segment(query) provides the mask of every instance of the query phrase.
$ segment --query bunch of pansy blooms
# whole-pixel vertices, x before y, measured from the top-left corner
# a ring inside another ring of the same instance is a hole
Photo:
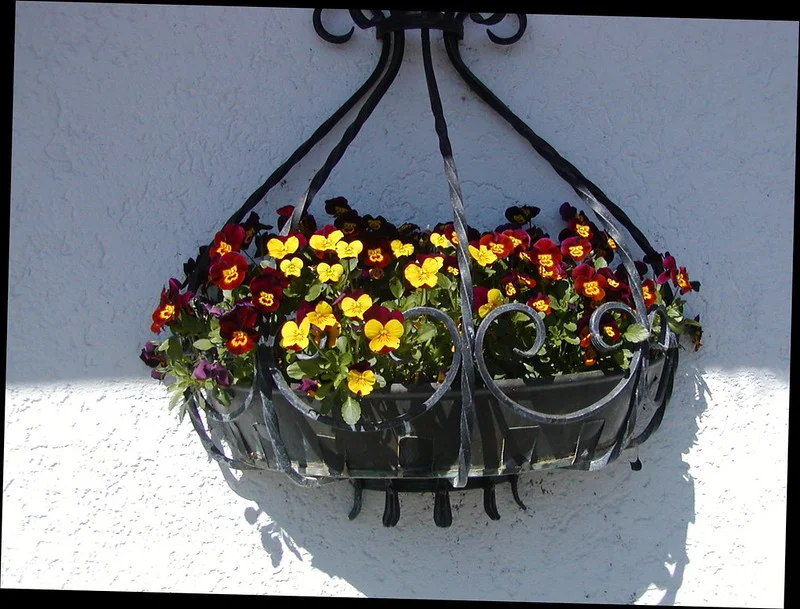
[[[424,315],[406,319],[404,312],[415,306],[432,306],[449,315],[460,326],[458,242],[453,223],[442,223],[424,230],[411,222],[396,226],[382,216],[360,215],[343,196],[325,202],[331,221],[320,225],[310,213],[302,216],[296,230],[279,235],[294,210],[290,205],[278,210],[277,232],[252,213],[244,223],[224,226],[207,250],[209,265],[196,294],[184,290],[178,280],[170,279],[152,316],[152,332],[170,331],[165,340],[147,342],[140,356],[156,379],[170,377],[171,407],[179,403],[186,390],[203,390],[224,406],[231,403],[233,385],[252,385],[257,342],[272,335],[277,363],[298,390],[314,400],[321,414],[333,413],[352,425],[361,418],[360,400],[388,384],[441,383],[452,361],[454,346],[445,325]],[[474,320],[477,325],[492,310],[506,303],[526,303],[541,317],[547,330],[546,342],[534,358],[522,359],[512,350],[529,348],[535,340],[534,325],[528,316],[518,312],[500,316],[488,330],[483,348],[486,364],[495,379],[544,377],[601,369],[627,370],[635,343],[648,339],[648,332],[625,315],[611,310],[599,323],[607,343],[623,342],[622,348],[607,354],[594,350],[589,337],[589,319],[595,308],[608,301],[620,301],[635,309],[626,270],[615,255],[616,243],[576,208],[564,202],[559,211],[567,226],[554,239],[532,222],[540,209],[529,205],[514,205],[505,211],[507,222],[483,234],[469,226],[467,231],[473,289]],[[647,308],[664,305],[671,330],[690,337],[698,349],[702,330],[698,318],[685,318],[683,295],[700,287],[668,252],[660,261],[664,271],[657,276],[648,276],[648,260],[635,262]],[[183,269],[188,273],[198,270],[191,259]]]

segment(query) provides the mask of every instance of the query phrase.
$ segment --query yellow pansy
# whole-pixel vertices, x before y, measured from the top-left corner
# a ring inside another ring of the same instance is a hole
[[[304,264],[302,259],[298,257],[293,257],[295,258],[281,260],[280,268],[286,277],[293,276],[300,277],[302,268]]]
[[[363,244],[360,240],[355,240],[349,243],[342,241],[338,241],[335,246],[336,252],[340,259],[349,258],[357,258],[363,249]]]
[[[314,234],[309,239],[309,244],[312,249],[322,252],[327,251],[334,251],[337,243],[344,237],[343,233],[339,230],[334,230],[326,237],[320,234]]]
[[[435,287],[438,281],[437,272],[443,267],[443,260],[439,257],[431,257],[425,259],[421,266],[414,263],[411,263],[405,267],[404,272],[405,277],[413,287],[418,288],[424,286],[430,288]]]
[[[404,243],[398,239],[391,241],[390,246],[395,257],[398,258],[404,256],[409,256],[413,254],[414,250],[413,244],[409,243]]]
[[[500,290],[493,288],[488,291],[487,298],[487,302],[479,307],[478,313],[481,318],[485,317],[489,312],[503,304],[503,297]]]
[[[281,328],[281,338],[280,345],[286,349],[297,350],[305,349],[309,343],[308,335],[310,327],[310,322],[306,316],[299,325],[294,321],[286,321]]]
[[[327,281],[335,282],[339,280],[343,273],[343,266],[337,263],[330,265],[324,262],[320,262],[316,267],[316,272],[320,282],[329,282]]]
[[[377,319],[371,319],[366,322],[364,328],[365,336],[370,339],[369,348],[376,353],[387,353],[392,350],[397,349],[400,345],[400,338],[403,334],[404,330],[402,322],[396,319],[389,319],[384,325]]]
[[[280,260],[287,256],[296,252],[299,246],[299,239],[295,236],[290,236],[283,240],[276,238],[270,239],[267,243],[268,254],[275,259]]]
[[[356,299],[348,296],[343,298],[340,304],[340,306],[345,316],[351,318],[355,318],[363,320],[363,314],[372,306],[373,302],[371,298],[368,294],[362,294]]]
[[[333,313],[331,305],[324,301],[318,303],[313,311],[308,312],[304,318],[304,321],[307,320],[313,325],[320,329],[323,329],[334,326],[337,322],[336,318]]]
[[[443,234],[433,232],[430,236],[430,241],[434,246],[444,248],[453,247],[453,245],[449,239]]]
[[[376,381],[373,371],[369,369],[361,371],[351,369],[348,373],[347,381],[348,383],[348,389],[355,394],[361,396],[367,395],[372,392],[374,386]]]
[[[480,245],[478,249],[470,244],[468,247],[469,252],[473,258],[477,261],[479,265],[484,267],[493,264],[498,259],[495,253],[485,245]]]

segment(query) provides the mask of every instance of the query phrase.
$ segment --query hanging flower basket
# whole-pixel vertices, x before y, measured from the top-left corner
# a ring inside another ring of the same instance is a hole
[[[686,317],[684,295],[700,288],[670,254],[658,254],[622,211],[510,111],[464,65],[457,52],[465,18],[492,26],[504,17],[460,13],[351,12],[358,27],[375,27],[384,47],[381,58],[369,80],[261,186],[185,267],[185,280],[170,279],[152,316],[151,330],[164,338],[146,343],[140,357],[172,391],[170,406],[186,412],[210,455],[234,468],[282,471],[298,484],[309,486],[350,478],[355,488],[352,519],[360,510],[362,489],[386,491],[385,526],[397,524],[399,513],[398,491],[435,491],[434,521],[441,527],[451,523],[448,491],[483,487],[486,511],[495,520],[494,485],[507,480],[518,504],[517,477],[527,471],[552,468],[598,469],[616,459],[623,449],[639,445],[658,427],[672,390],[681,334],[700,344],[700,321]],[[403,54],[405,29],[422,29],[423,58],[434,121],[450,189],[452,216],[431,228],[362,214],[342,196],[325,200],[325,216],[308,211],[312,200],[396,76]],[[506,222],[491,229],[468,224],[430,57],[429,29],[442,29],[448,56],[469,86],[521,134],[575,190],[597,220],[565,202],[559,210],[564,223],[552,235],[536,221],[540,209],[527,202],[506,209]],[[300,204],[280,208],[275,226],[263,224],[253,208],[330,129],[366,96],[360,111],[311,183]],[[353,34],[334,36],[325,30],[317,8],[313,25],[324,39],[341,44]],[[644,253],[643,261],[634,260],[624,243],[625,229]],[[516,41],[525,30],[525,15],[517,15],[519,31],[507,40],[488,33],[500,45]]]

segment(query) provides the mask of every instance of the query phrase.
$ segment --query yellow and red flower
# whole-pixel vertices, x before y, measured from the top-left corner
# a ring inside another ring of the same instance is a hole
[[[532,262],[537,268],[540,276],[547,279],[555,279],[560,273],[556,273],[556,269],[562,260],[562,254],[557,244],[548,238],[542,237],[535,242],[532,248],[529,252]]]
[[[376,381],[375,375],[368,362],[364,361],[349,366],[347,379],[348,389],[353,393],[359,396],[367,395],[372,392]]]
[[[454,277],[459,277],[459,271],[457,259],[455,256],[448,256],[444,258],[443,265],[444,271]]]
[[[364,329],[365,336],[369,341],[369,347],[373,352],[384,354],[397,349],[400,345],[400,339],[404,332],[402,312],[375,305],[364,313],[365,324]]]
[[[586,220],[582,215],[571,218],[568,224],[568,228],[579,237],[584,239],[591,240],[594,235],[594,231],[592,229],[592,224]]]
[[[268,267],[263,269],[262,273],[250,281],[251,301],[254,307],[260,311],[267,313],[276,310],[279,306],[283,298],[283,288],[289,284],[286,278],[274,269]]]
[[[604,334],[604,340],[608,343],[612,343],[620,339],[622,334],[618,327],[616,320],[611,315],[604,315],[600,324],[600,332]]]
[[[592,248],[590,241],[581,237],[575,236],[563,240],[561,243],[560,249],[563,256],[572,258],[574,261],[579,262],[585,258],[591,252]]]
[[[605,276],[595,272],[594,268],[588,264],[582,263],[575,267],[572,272],[572,277],[575,287],[577,293],[594,301],[598,301],[602,299],[606,296],[605,288],[607,284],[607,280]]]
[[[184,310],[188,310],[188,305],[194,294],[188,291],[184,294],[180,294],[181,284],[177,279],[171,278],[168,283],[168,287],[163,289],[160,298],[159,304],[152,314],[152,320],[151,331],[158,334],[162,329],[164,325],[170,325],[176,321],[180,313]]]
[[[657,302],[657,289],[655,284],[652,279],[647,278],[642,283],[642,294],[645,304],[648,309]]]
[[[391,260],[391,254],[389,250],[389,246],[386,243],[370,244],[366,246],[362,254],[361,259],[364,265],[368,267],[374,267],[383,268],[387,266]]]
[[[504,303],[503,295],[500,290],[495,288],[489,289],[483,286],[473,287],[473,307],[481,318],[485,317],[487,314]]]
[[[602,267],[595,272],[599,275],[606,277],[606,291],[610,299],[618,299],[627,302],[630,296],[630,288],[627,283],[623,282],[611,269],[610,267]]]
[[[518,277],[517,273],[513,272],[506,275],[500,280],[502,292],[507,298],[514,298],[518,294],[519,290],[517,285],[518,281]]]
[[[528,300],[526,304],[533,309],[546,315],[550,314],[552,311],[550,304],[550,296],[541,293],[537,293],[534,297]]]
[[[248,266],[247,261],[241,254],[234,252],[228,252],[217,258],[212,262],[209,272],[209,278],[213,284],[224,290],[232,290],[238,287],[242,284],[246,277]]]
[[[658,284],[662,284],[671,279],[675,287],[679,288],[681,294],[685,294],[694,289],[699,289],[699,282],[690,282],[685,266],[677,267],[675,258],[667,253],[663,262],[664,271],[658,276],[656,280]]]
[[[507,258],[515,249],[514,243],[510,237],[504,234],[488,233],[482,236],[478,242],[479,250],[481,246],[485,246],[499,259]],[[481,266],[485,266],[483,263]]]
[[[236,355],[240,355],[249,351],[255,346],[258,335],[255,326],[258,316],[257,312],[251,304],[239,302],[229,312],[220,317],[220,336],[226,341],[225,346],[227,350]]]
[[[230,252],[239,252],[245,238],[245,229],[241,226],[237,224],[228,224],[223,227],[222,231],[216,233],[214,240],[209,252],[211,259],[218,257]]]
[[[502,236],[506,237],[510,240],[515,252],[519,252],[526,251],[530,246],[531,239],[529,234],[527,231],[520,229],[507,229],[500,233]]]

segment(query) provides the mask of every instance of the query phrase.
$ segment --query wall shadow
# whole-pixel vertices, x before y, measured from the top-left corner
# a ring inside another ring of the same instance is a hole
[[[395,528],[384,528],[381,523],[384,505],[384,493],[364,491],[362,513],[352,522],[346,517],[352,503],[352,486],[344,481],[312,489],[299,488],[281,474],[270,472],[236,472],[220,464],[223,475],[233,491],[257,505],[245,509],[243,517],[258,528],[266,555],[276,568],[292,554],[298,559],[310,554],[312,568],[345,580],[367,597],[617,603],[633,603],[647,594],[647,603],[674,604],[688,560],[686,546],[688,524],[695,518],[695,487],[683,456],[695,443],[699,417],[707,407],[706,396],[710,394],[698,365],[679,364],[673,396],[660,429],[638,449],[643,468],[634,472],[628,462],[636,458],[635,451],[626,451],[618,461],[598,472],[558,471],[532,473],[520,478],[520,496],[529,508],[523,512],[513,501],[508,485],[497,486],[497,503],[502,519],[492,522],[484,511],[482,491],[452,492],[453,525],[443,530],[433,524],[433,493],[401,494],[401,519]]]

